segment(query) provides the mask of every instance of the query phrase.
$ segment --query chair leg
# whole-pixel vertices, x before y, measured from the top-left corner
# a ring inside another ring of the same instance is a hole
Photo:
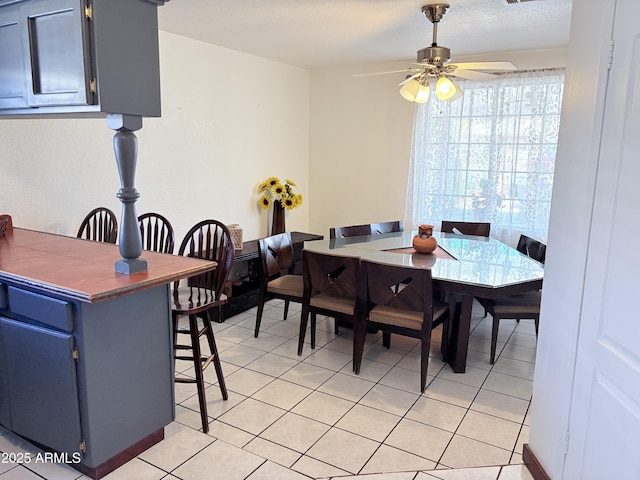
[[[315,312],[311,312],[311,323],[310,327],[311,331],[311,348],[315,350],[316,338],[316,323],[317,317]]]
[[[390,340],[391,336],[390,332],[383,331],[383,347],[390,349]]]
[[[207,311],[204,320],[206,322],[205,327],[206,337],[208,342],[211,355],[210,358],[214,366],[216,373],[223,400],[228,400],[228,394],[217,348],[212,328],[211,327],[211,320]]]
[[[430,345],[431,336],[429,335],[421,340],[421,361],[420,384],[420,389],[421,393],[424,393],[426,386]]]
[[[283,321],[284,320],[286,320],[288,315],[289,305],[289,300],[285,300],[284,309]]]
[[[306,331],[308,321],[309,311],[309,306],[303,303],[300,321],[300,327],[298,345],[298,356],[301,356],[303,348]]]
[[[500,318],[494,314],[493,317],[492,331],[491,346],[490,360],[490,364],[494,364],[495,360],[495,356],[497,344],[498,330]]]
[[[261,298],[259,301],[258,306],[256,317],[256,321],[254,333],[254,337],[257,338],[259,334],[259,331],[262,317],[264,309],[264,299]]]
[[[190,334],[191,338],[194,368],[195,372],[197,389],[200,409],[201,419],[204,433],[208,433],[209,429],[205,392],[204,379],[202,365],[202,359],[199,341],[197,315],[189,315]]]
[[[353,338],[353,371],[357,376],[360,372],[366,334],[366,326],[362,323],[357,321],[354,323]]]

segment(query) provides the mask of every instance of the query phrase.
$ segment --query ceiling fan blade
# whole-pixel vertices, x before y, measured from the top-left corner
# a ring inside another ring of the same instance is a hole
[[[473,70],[496,71],[513,71],[517,70],[517,66],[515,66],[512,62],[504,61],[488,61],[486,62],[476,62],[454,63],[448,64],[448,66],[455,67],[460,70]]]
[[[423,71],[419,71],[413,75],[406,78],[405,80],[398,84],[398,86],[402,86],[406,83],[422,75],[423,73]]]
[[[483,81],[490,80],[496,78],[496,75],[489,73],[482,72],[471,70],[459,70],[457,69],[446,73],[449,75],[470,80],[479,81]]]
[[[389,71],[372,72],[368,73],[356,74],[352,75],[352,77],[363,77],[379,75],[398,73],[410,73],[416,69],[407,68],[406,69]]]

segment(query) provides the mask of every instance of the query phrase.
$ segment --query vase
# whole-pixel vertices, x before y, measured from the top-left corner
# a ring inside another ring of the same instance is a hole
[[[285,215],[284,208],[280,201],[274,201],[272,205],[273,205],[273,209],[271,230],[270,235],[274,235],[286,232],[285,231]]]
[[[419,253],[431,253],[436,250],[437,244],[436,238],[432,236],[433,229],[433,225],[422,224],[418,226],[418,233],[413,239],[412,244],[414,249]]]

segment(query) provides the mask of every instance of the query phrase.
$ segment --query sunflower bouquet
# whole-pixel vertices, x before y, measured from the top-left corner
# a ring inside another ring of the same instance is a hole
[[[267,210],[272,204],[278,202],[284,208],[290,210],[297,208],[302,204],[303,198],[301,194],[294,193],[293,189],[296,185],[296,183],[286,178],[283,184],[278,177],[270,177],[258,186],[258,192],[260,195],[258,202],[260,206],[263,210]]]

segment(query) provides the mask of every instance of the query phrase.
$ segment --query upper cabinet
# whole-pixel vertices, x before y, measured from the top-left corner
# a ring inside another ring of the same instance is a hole
[[[165,2],[159,0],[0,0],[0,109],[0,115],[60,115],[103,116],[108,113],[160,117],[160,89],[157,14],[157,7]]]

